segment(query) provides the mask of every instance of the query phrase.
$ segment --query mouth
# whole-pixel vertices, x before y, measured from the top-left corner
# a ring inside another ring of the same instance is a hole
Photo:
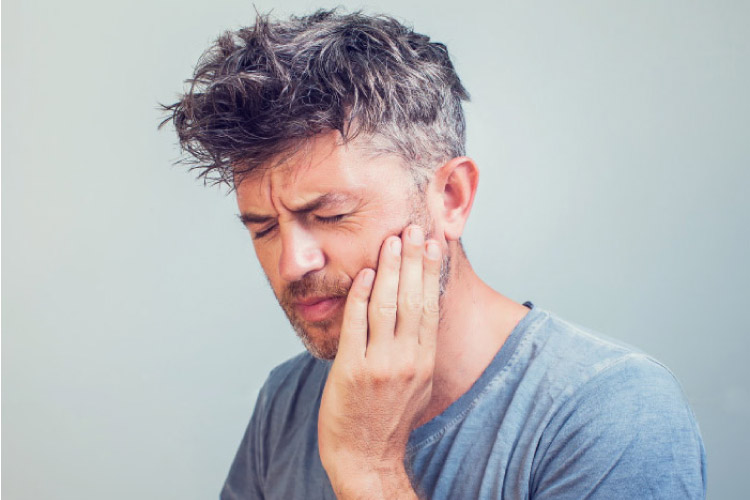
[[[324,321],[332,318],[339,308],[343,306],[346,297],[340,296],[326,296],[324,297],[310,297],[295,301],[294,308],[300,318],[308,322],[312,323]]]

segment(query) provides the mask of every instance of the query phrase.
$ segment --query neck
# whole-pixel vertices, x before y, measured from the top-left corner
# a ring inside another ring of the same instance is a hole
[[[436,357],[431,400],[421,420],[420,425],[440,414],[470,388],[486,369],[514,328],[529,310],[525,307],[511,300],[490,288],[477,276],[457,243],[452,243],[454,256],[450,271],[451,277],[442,299],[441,320],[438,332]]]

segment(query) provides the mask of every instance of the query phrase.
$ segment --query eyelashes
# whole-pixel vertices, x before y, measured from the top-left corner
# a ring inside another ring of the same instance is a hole
[[[315,216],[315,220],[322,223],[327,224],[333,224],[338,222],[345,217],[346,214],[338,214],[340,215],[329,216],[327,217]]]
[[[254,233],[253,238],[254,239],[260,239],[266,236],[267,235],[277,227],[277,225],[274,225],[270,227],[258,232]]]
[[[323,224],[335,224],[339,222],[349,214],[338,214],[331,216],[314,216],[313,219],[315,222]],[[279,226],[275,224],[267,228],[257,232],[253,234],[253,239],[261,239],[268,235]]]

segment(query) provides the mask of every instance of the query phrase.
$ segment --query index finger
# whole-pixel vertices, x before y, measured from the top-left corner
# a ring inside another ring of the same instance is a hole
[[[339,338],[338,351],[336,357],[364,357],[367,343],[368,323],[367,309],[375,273],[373,269],[365,268],[358,273],[352,284],[345,304]]]

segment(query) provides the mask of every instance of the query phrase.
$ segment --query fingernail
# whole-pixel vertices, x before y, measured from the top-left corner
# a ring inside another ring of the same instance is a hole
[[[401,242],[400,238],[395,238],[397,239],[392,240],[390,244],[390,248],[393,254],[397,256],[401,256]]]
[[[368,287],[372,285],[374,277],[375,272],[369,269],[368,269],[363,272],[362,281],[365,286]]]
[[[429,241],[427,244],[426,253],[428,257],[433,260],[437,260],[440,255],[440,250],[437,243],[433,241]]]
[[[409,232],[409,236],[410,240],[413,244],[417,244],[421,245],[424,241],[424,237],[423,232],[421,227],[417,226],[412,226]]]

